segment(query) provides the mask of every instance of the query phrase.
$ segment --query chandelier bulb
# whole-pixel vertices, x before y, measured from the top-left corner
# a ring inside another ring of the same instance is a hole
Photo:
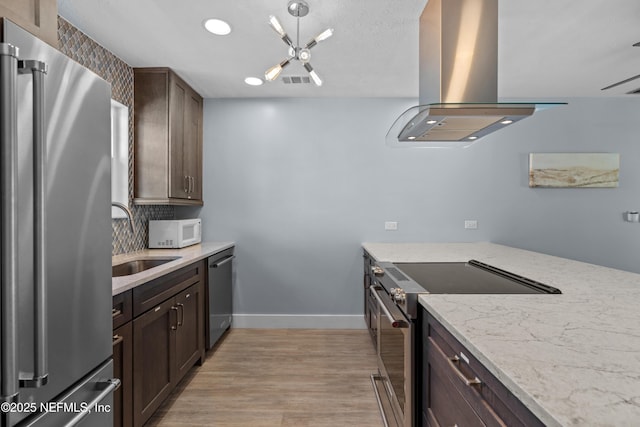
[[[322,86],[323,82],[322,81],[315,71],[316,70],[312,70],[309,74],[312,79],[317,86]]]
[[[268,69],[265,73],[265,79],[268,81],[272,81],[276,80],[284,68],[290,63],[290,59],[286,59],[280,63]]]
[[[279,37],[285,37],[286,33],[278,20],[275,16],[271,15],[269,18],[269,22],[271,27],[281,36]]]
[[[314,40],[317,42],[320,42],[325,40],[332,36],[333,34],[334,29],[332,28],[328,28],[328,29],[324,31],[317,36],[316,36]]]

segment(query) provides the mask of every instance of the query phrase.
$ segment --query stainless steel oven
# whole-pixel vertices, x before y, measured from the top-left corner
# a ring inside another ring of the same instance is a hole
[[[377,338],[378,372],[372,376],[372,380],[382,415],[386,426],[395,427],[408,427],[413,425],[413,415],[414,401],[413,397],[414,381],[413,363],[414,345],[414,325],[393,302],[390,295],[381,287],[375,285],[370,289],[377,302]]]
[[[370,291],[376,301],[377,311],[377,340],[378,372],[371,376],[372,381],[385,426],[394,427],[413,427],[415,416],[415,372],[414,367],[417,308],[417,297],[425,290],[412,281],[399,284],[392,276],[398,271],[393,268],[382,268],[376,265],[372,267],[372,284]]]

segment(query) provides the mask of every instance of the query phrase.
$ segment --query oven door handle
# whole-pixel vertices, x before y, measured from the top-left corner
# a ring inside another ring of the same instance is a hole
[[[379,294],[379,289],[381,289],[376,287],[372,288],[372,292],[377,301],[379,306],[391,324],[392,328],[407,328],[408,326],[406,319],[394,317],[388,308]]]

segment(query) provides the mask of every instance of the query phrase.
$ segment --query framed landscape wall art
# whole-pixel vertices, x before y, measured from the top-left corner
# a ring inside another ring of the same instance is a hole
[[[618,187],[619,175],[619,153],[529,153],[529,187],[572,188]]]

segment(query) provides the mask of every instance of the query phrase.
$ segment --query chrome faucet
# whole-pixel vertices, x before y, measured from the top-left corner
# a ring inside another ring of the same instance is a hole
[[[125,212],[128,218],[129,226],[130,230],[132,234],[134,233],[133,222],[133,217],[132,213],[129,208],[125,205],[119,202],[116,202],[112,201],[111,205],[115,207],[119,208]]]

